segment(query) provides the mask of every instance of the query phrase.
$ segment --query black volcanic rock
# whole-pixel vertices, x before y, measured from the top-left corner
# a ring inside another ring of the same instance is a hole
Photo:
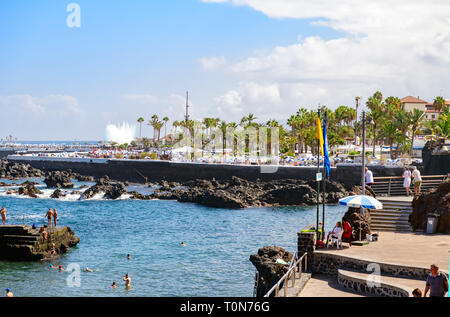
[[[258,289],[257,287],[256,297],[263,297],[287,272],[289,268],[289,265],[287,265],[276,263],[277,259],[281,259],[285,262],[288,262],[292,260],[293,254],[280,247],[274,246],[266,246],[258,250],[258,253],[251,255],[249,260],[255,267],[259,274]]]
[[[163,199],[177,200],[181,202],[188,202],[201,204],[207,206],[221,208],[240,208],[264,206],[310,205],[316,204],[317,194],[315,189],[310,186],[317,183],[293,179],[287,179],[267,181],[257,180],[252,182],[236,177],[232,177],[232,179],[219,181],[213,179],[212,181],[199,179],[186,182],[183,184],[173,184],[165,182],[161,182],[162,187],[153,194],[154,198]],[[349,194],[341,184],[327,181],[327,194],[326,198],[328,203],[335,203],[341,198],[345,197]],[[139,199],[138,194],[134,198]]]
[[[114,200],[120,198],[123,194],[127,193],[126,189],[124,184],[119,182],[112,182],[109,177],[105,177],[97,180],[96,184],[86,190],[80,197],[80,199],[89,199],[99,193],[104,193],[103,197],[108,199],[112,199]]]
[[[44,177],[45,174],[41,170],[33,168],[28,164],[24,164],[12,162],[2,159],[4,160],[0,160],[0,178],[15,179],[33,177]]]
[[[71,180],[71,173],[62,171],[57,171],[53,172],[49,172],[47,177],[45,178],[44,183],[46,184],[48,188],[73,188],[74,186]]]
[[[21,196],[22,195],[28,196],[34,198],[38,198],[37,194],[41,194],[43,193],[34,186],[35,185],[29,184],[27,186],[21,187],[19,188],[18,192]]]
[[[65,197],[65,195],[60,189],[56,189],[58,190],[55,190],[51,196],[50,197],[50,198],[57,199],[63,197]]]
[[[427,225],[428,213],[439,214],[438,221],[437,233],[450,233],[450,180],[447,180],[440,183],[438,187],[424,192],[420,195],[415,197],[412,203],[413,211],[410,216],[410,223],[414,230],[420,229],[425,230]]]

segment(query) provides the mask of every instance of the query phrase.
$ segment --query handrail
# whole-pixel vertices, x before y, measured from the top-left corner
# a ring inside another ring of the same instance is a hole
[[[275,290],[275,297],[277,297],[281,284],[284,283],[283,287],[284,291],[284,296],[287,296],[287,290],[289,286],[287,282],[290,277],[292,278],[292,287],[296,286],[295,285],[295,280],[296,276],[295,275],[297,267],[300,267],[299,268],[300,277],[301,277],[302,269],[301,265],[299,266],[303,260],[304,259],[305,259],[305,263],[307,263],[307,253],[305,253],[299,258],[297,259],[297,253],[296,251],[293,256],[293,260],[289,269],[280,279],[264,296],[265,297],[269,297]],[[296,260],[294,264],[294,259],[296,259],[298,260]],[[292,277],[292,273],[294,274]]]
[[[403,179],[403,177],[401,176],[387,176],[385,177],[375,177],[372,179],[377,180],[382,180],[399,179]],[[425,175],[421,176],[422,179],[427,178],[443,178],[443,179],[447,178],[447,175]]]

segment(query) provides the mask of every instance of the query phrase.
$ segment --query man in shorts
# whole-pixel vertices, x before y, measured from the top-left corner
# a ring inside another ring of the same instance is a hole
[[[420,195],[421,191],[421,186],[422,180],[421,175],[419,171],[416,166],[413,167],[412,176],[414,183],[414,191],[416,196]]]
[[[424,293],[424,298],[430,290],[430,297],[444,297],[448,290],[449,284],[447,276],[444,274],[439,272],[439,267],[433,263],[430,268],[430,273],[427,278],[426,283],[426,287]]]

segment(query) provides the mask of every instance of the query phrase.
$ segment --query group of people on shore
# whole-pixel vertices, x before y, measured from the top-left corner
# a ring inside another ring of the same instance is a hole
[[[403,185],[406,191],[406,196],[417,196],[421,194],[422,179],[420,171],[418,170],[416,166],[412,166],[412,172],[409,167],[405,165],[402,176],[404,180]],[[371,187],[374,183],[373,173],[365,166],[365,181],[367,186]],[[413,195],[412,191],[410,187],[412,181],[414,185],[414,195]]]
[[[55,207],[54,209],[53,207],[53,211],[50,207],[49,210],[46,212],[47,224],[48,227],[52,227],[54,224],[54,227],[57,227],[57,224],[58,212]],[[0,213],[3,225],[6,225],[6,218],[7,210],[5,206],[2,206],[1,210],[0,208]],[[53,218],[53,223],[52,221]]]
[[[416,196],[421,194],[421,190],[422,178],[420,172],[415,165],[414,167],[413,165],[412,172],[410,170],[408,166],[404,167],[404,171],[402,177],[404,178],[403,187],[405,188],[407,196],[412,196]],[[412,180],[414,181],[414,195],[413,194],[411,189],[410,188]]]

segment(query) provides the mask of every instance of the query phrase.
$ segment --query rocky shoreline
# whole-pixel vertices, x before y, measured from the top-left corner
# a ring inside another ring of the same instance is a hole
[[[317,203],[316,181],[310,180],[289,179],[271,180],[260,180],[250,181],[233,176],[228,180],[209,180],[199,179],[183,182],[172,182],[162,181],[147,185],[156,189],[152,193],[147,195],[134,191],[126,191],[127,183],[112,180],[107,176],[102,177],[95,180],[92,176],[81,175],[70,171],[54,171],[45,173],[26,164],[10,163],[3,160],[0,165],[0,176],[11,179],[18,179],[22,177],[45,177],[44,182],[48,188],[56,188],[50,198],[57,199],[66,196],[64,189],[73,189],[72,179],[92,182],[96,180],[96,184],[82,192],[73,190],[72,193],[80,194],[80,200],[90,199],[98,194],[102,194],[103,198],[115,200],[126,194],[130,195],[130,199],[143,200],[150,200],[155,199],[194,203],[210,207],[238,209],[252,207],[301,206],[313,205]],[[349,188],[337,182],[326,180],[326,203],[334,203],[346,196],[359,193],[357,187]],[[14,183],[13,186],[21,186],[18,190],[14,189],[7,190],[7,194],[17,194],[37,198],[42,192],[34,186],[38,183],[26,183],[18,184]],[[10,184],[0,183],[0,186],[11,186]]]

